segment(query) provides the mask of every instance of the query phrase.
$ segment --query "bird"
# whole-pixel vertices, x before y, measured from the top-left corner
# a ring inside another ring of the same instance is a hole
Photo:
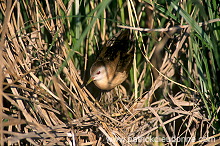
[[[90,69],[90,78],[87,83],[86,85],[93,81],[96,86],[100,89],[102,90],[109,91],[111,90],[125,81],[131,68],[133,63],[134,53],[134,48],[133,46],[134,42],[130,30],[120,30],[114,37],[107,41],[105,45],[103,46],[101,51],[95,62],[92,65]]]

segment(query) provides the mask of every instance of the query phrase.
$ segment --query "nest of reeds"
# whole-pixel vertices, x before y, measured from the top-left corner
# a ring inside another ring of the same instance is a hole
[[[185,11],[186,1],[177,4],[171,3],[155,3],[136,1],[113,1],[107,0],[102,2],[94,1],[47,1],[19,1],[0,1],[0,8],[2,20],[0,21],[1,35],[1,50],[0,54],[1,70],[1,94],[0,133],[1,145],[171,145],[216,144],[220,141],[218,137],[219,89],[217,73],[219,73],[218,61],[215,54],[209,50],[218,48],[219,43],[212,47],[209,43],[219,42],[217,36],[220,32],[216,30],[220,20],[212,20],[205,23],[193,23],[202,16],[198,11],[199,7],[195,7],[189,14]],[[89,77],[89,70],[103,44],[119,30],[118,22],[121,28],[134,30],[136,40],[134,62],[129,77],[123,84],[108,92],[103,92],[94,85],[84,86]],[[160,29],[142,29],[138,27],[126,27],[125,24],[129,26],[139,25],[143,28],[164,27]],[[209,23],[216,23],[217,26],[207,25]],[[172,8],[172,11],[165,11],[165,8]],[[213,36],[208,33],[214,31]],[[213,18],[215,18],[213,7]]]

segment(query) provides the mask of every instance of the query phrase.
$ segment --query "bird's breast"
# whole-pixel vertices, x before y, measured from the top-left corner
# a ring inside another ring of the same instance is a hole
[[[101,80],[97,80],[93,81],[95,85],[99,88],[103,90],[112,90],[110,89],[114,88],[114,86],[112,86],[112,84],[108,82],[108,80],[103,79]]]
[[[112,89],[123,82],[127,77],[127,73],[125,72],[121,73],[115,73],[113,74],[114,76],[110,78],[105,77],[105,78],[100,79],[102,80],[95,80],[93,81],[95,85],[99,88],[103,90],[110,90]]]

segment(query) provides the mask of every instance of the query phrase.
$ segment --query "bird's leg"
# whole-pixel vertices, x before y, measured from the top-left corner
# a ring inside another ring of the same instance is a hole
[[[116,86],[115,91],[115,95],[120,98],[126,98],[127,97],[127,93],[125,88],[123,87],[125,86],[120,85],[118,86]]]

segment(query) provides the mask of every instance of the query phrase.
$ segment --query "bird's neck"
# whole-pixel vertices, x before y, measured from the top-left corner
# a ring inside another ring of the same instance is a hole
[[[110,81],[106,78],[104,78],[100,80],[95,80],[94,83],[97,87],[103,90],[110,90],[115,87],[109,82]]]

